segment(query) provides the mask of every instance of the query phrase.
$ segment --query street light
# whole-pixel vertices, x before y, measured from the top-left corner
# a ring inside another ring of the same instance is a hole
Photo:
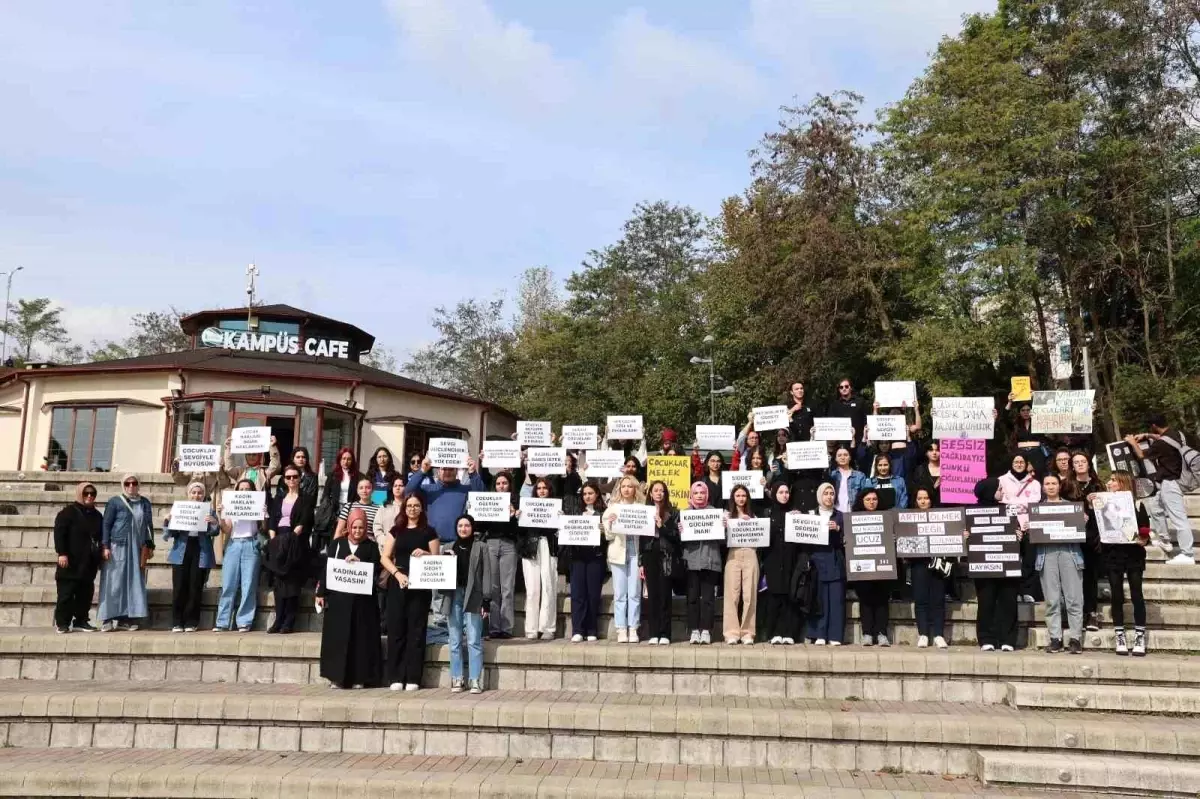
[[[715,396],[727,396],[735,393],[735,389],[731,386],[727,386],[719,390],[715,390],[715,374],[711,348],[716,339],[711,335],[706,335],[702,341],[708,348],[709,357],[705,358],[697,356],[691,357],[689,362],[693,365],[708,365],[710,374],[710,424],[715,424]]]
[[[15,273],[22,270],[24,266],[19,266],[14,269],[2,274],[7,274],[7,279],[6,298],[4,314],[3,342],[0,346],[0,362],[6,361],[7,353],[7,341],[9,318],[9,308],[11,296],[11,289],[13,277]]]

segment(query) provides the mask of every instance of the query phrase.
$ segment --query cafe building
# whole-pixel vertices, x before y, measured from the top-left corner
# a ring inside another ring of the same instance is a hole
[[[179,352],[68,366],[42,365],[0,371],[0,470],[37,470],[167,472],[181,444],[223,444],[232,427],[270,426],[285,462],[295,446],[303,446],[330,471],[338,449],[349,447],[358,454],[360,464],[380,446],[388,446],[399,463],[410,453],[425,453],[429,438],[452,437],[467,440],[470,453],[477,454],[484,439],[509,437],[515,430],[516,416],[497,405],[367,366],[359,360],[374,346],[374,337],[354,325],[279,304],[198,312],[180,319],[191,346]]]

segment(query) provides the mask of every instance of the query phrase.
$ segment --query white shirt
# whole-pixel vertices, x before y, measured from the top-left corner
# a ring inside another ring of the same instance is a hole
[[[356,554],[358,547],[359,549],[359,544],[349,543],[348,541],[348,546],[350,550],[350,554]]]
[[[848,491],[849,473],[843,473],[839,482],[836,508],[845,514],[850,511],[848,499]]]
[[[344,505],[347,501],[350,488],[350,477],[347,473],[341,481],[339,489],[339,504]]]
[[[258,536],[258,522],[254,520],[243,519],[233,520],[231,535],[232,539],[239,539],[252,538]]]

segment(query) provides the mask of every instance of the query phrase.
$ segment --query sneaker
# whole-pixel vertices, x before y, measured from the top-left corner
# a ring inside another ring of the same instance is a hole
[[[667,646],[671,644],[670,638],[666,637],[662,637],[658,639],[659,646]]]
[[[240,626],[237,628],[237,632],[242,633],[247,633],[251,631],[251,626]]]
[[[700,634],[700,643],[703,645],[708,645],[712,643],[711,637],[711,633],[707,630],[703,630]]]
[[[788,637],[784,637],[782,641],[784,645],[794,645],[795,643],[794,639]],[[753,643],[752,639],[748,643]]]
[[[1191,566],[1195,565],[1194,557],[1181,553],[1166,561],[1167,565],[1173,565],[1178,566],[1182,565]]]
[[[184,632],[184,628],[181,626],[174,626],[170,629],[172,633],[180,633]]]
[[[628,643],[634,644],[639,643],[639,637],[637,632],[635,628],[630,628],[628,632]]]
[[[1010,645],[1005,644],[1000,647],[1000,652],[1014,652],[1014,647]]]
[[[229,628],[215,627],[212,630],[213,633],[229,632]]]
[[[627,643],[628,641],[627,630],[624,628],[618,628],[617,633],[617,643]]]
[[[132,623],[118,622],[116,628],[119,631],[126,631],[131,632],[139,630],[139,625]]]
[[[71,632],[71,627],[66,627],[55,625],[54,629],[57,634],[66,634]]]
[[[537,640],[540,635],[536,632],[527,632],[525,635],[526,638],[530,640]]]
[[[990,644],[983,644],[981,647],[981,651],[986,652],[991,652],[995,650],[994,646]]]
[[[939,649],[948,649],[948,644],[944,637],[940,636],[935,636],[934,641],[935,646]]]
[[[464,680],[461,678],[453,678],[451,682],[451,693],[461,693],[464,689]]]
[[[824,639],[819,638],[814,641],[814,645],[817,646],[822,646],[826,645],[826,640]]]
[[[552,640],[556,637],[554,632],[544,632],[540,635],[542,640]]]
[[[197,631],[197,627],[191,626],[184,628],[184,632],[187,633],[193,633]]]
[[[483,692],[482,685],[480,680],[470,680],[468,686],[469,684],[469,694],[479,694]]]
[[[726,645],[735,645],[739,644],[739,639],[735,636],[729,636],[731,637],[726,637],[724,641]]]
[[[744,645],[753,645],[755,641],[753,635],[746,635],[742,637],[741,642]]]
[[[106,622],[102,622],[101,628],[101,632],[113,632],[118,630],[116,621],[108,621]]]
[[[1082,643],[1079,637],[1071,640],[1068,650],[1069,654],[1076,655],[1082,654]]]
[[[405,684],[404,689],[407,692],[417,692],[421,687],[417,684]]]
[[[877,637],[877,644],[882,647],[890,647],[890,642],[887,636],[882,634]]]
[[[1036,602],[1033,596],[1027,594],[1021,596],[1020,601],[1025,603],[1029,603],[1031,604]]]
[[[1046,649],[1046,653],[1061,653],[1063,650],[1063,641],[1060,639],[1051,639],[1049,644]]]
[[[1088,614],[1086,620],[1085,627],[1087,631],[1098,631],[1100,628],[1098,613],[1093,612]]]
[[[781,645],[783,640],[781,636],[773,636],[769,641],[769,645]]]
[[[584,637],[580,634],[574,634],[570,639],[572,643],[579,643],[583,641]]]
[[[873,636],[864,635],[862,641],[863,646],[869,647],[874,645],[874,640]]]
[[[88,622],[84,622],[81,624],[72,624],[71,631],[75,631],[89,633],[93,633],[99,630]]]
[[[649,640],[649,645],[654,646],[659,644],[660,640],[659,638],[655,637],[650,639]]]
[[[1135,629],[1134,638],[1134,643],[1132,653],[1135,656],[1145,656],[1146,652],[1146,643],[1145,630],[1139,629]]]
[[[589,635],[585,638],[587,642],[595,642],[598,640],[597,636],[593,635]]]
[[[401,691],[404,687],[404,683],[395,682],[390,684],[389,689],[393,691]]]
[[[929,640],[928,636],[924,635],[920,635],[917,640],[916,645],[917,648],[927,648],[929,645]]]
[[[700,634],[699,630],[692,630],[690,635],[689,644],[696,645],[700,644]]]
[[[1119,628],[1115,630],[1115,653],[1118,655],[1128,655],[1129,653],[1126,636],[1124,629]]]
[[[842,641],[830,641],[828,646],[837,647],[842,645]]]

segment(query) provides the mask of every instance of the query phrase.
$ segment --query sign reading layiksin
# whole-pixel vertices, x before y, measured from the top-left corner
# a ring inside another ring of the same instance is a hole
[[[231,330],[210,327],[203,330],[200,335],[200,343],[205,346],[252,352],[276,352],[282,354],[299,354],[302,350],[305,355],[320,357],[350,358],[350,341],[309,337],[302,340],[298,335],[287,333],[260,333],[247,331]]]

